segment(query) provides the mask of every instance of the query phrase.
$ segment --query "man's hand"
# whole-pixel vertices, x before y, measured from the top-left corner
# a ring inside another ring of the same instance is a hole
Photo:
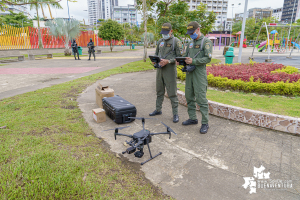
[[[188,57],[187,57],[185,61],[187,64],[192,64],[192,58]]]
[[[176,61],[176,65],[179,65],[179,62]]]
[[[161,59],[161,62],[159,63],[161,66],[162,67],[168,64],[169,62],[169,60],[165,59]]]

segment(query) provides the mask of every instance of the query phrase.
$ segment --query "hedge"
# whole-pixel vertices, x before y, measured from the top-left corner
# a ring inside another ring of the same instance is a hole
[[[272,94],[276,94],[290,96],[300,96],[300,79],[296,82],[291,82],[291,84],[288,80],[287,82],[280,81],[272,83],[263,83],[258,80],[259,81],[253,81],[254,79],[252,76],[249,81],[242,81],[241,79],[237,80],[228,79],[227,77],[223,77],[219,76],[215,77],[212,73],[207,76],[208,81],[208,85],[212,87],[217,87],[223,89],[237,90],[246,92],[265,93]],[[182,66],[178,66],[177,69],[177,77],[183,81],[185,80],[186,76],[186,74],[181,71]]]

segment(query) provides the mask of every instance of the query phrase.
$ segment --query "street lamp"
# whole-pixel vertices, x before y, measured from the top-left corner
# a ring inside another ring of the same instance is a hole
[[[239,2],[238,6],[234,7],[234,4],[232,4],[232,15],[231,28],[230,39],[230,43],[228,44],[231,44],[231,37],[232,33],[233,19],[233,8],[236,8],[240,6],[242,4],[240,3]]]

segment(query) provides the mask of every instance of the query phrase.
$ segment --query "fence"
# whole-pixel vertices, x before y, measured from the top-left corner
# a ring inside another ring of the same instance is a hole
[[[11,26],[7,25],[3,25],[0,29],[0,50],[21,49],[35,49],[39,48],[38,33],[38,29],[31,27],[26,27],[18,28]],[[44,48],[64,48],[64,37],[55,37],[51,35],[48,28],[40,28],[42,43]],[[82,31],[77,39],[78,46],[86,47],[91,37],[97,46],[103,46],[110,45],[110,41],[105,41],[97,36],[93,31]],[[124,40],[120,41],[113,41],[114,45],[124,45]],[[69,40],[69,47],[71,46],[71,42]]]

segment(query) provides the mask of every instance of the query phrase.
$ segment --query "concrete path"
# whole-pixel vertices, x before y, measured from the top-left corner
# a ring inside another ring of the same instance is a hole
[[[130,62],[141,60],[143,55],[143,49],[138,51],[127,51],[115,53],[104,53],[96,56],[96,61],[88,61],[88,57],[81,57],[81,60],[74,60],[74,58],[56,57],[52,59],[47,59],[27,60],[20,62],[15,62],[3,65],[0,65],[0,99],[11,97],[20,94],[32,91],[46,87],[76,79],[85,76],[108,70]],[[148,54],[154,54],[154,49],[148,49]],[[119,47],[118,50],[121,50],[125,48]]]
[[[180,122],[175,125],[172,121],[172,113],[169,99],[165,99],[163,106],[163,115],[158,116],[156,120],[146,120],[146,128],[153,132],[160,132],[165,131],[165,127],[159,122],[161,121],[170,126],[178,135],[168,139],[167,135],[154,137],[150,146],[153,156],[162,151],[160,156],[142,166],[145,176],[155,184],[161,187],[165,193],[177,199],[279,199],[300,199],[300,181],[300,137],[293,136],[287,134],[240,123],[210,115],[210,129],[206,135],[199,134],[199,125],[185,127],[181,125],[182,121],[188,119],[187,108],[181,105],[179,107]],[[150,117],[147,115],[155,109],[155,70],[149,72],[131,73],[112,76],[100,81],[102,85],[108,85],[114,89],[116,94],[137,106],[137,117]],[[120,137],[114,140],[113,131],[101,131],[118,127],[109,117],[105,123],[96,124],[92,117],[92,109],[97,108],[95,101],[95,84],[86,89],[79,97],[78,101],[84,117],[97,136],[103,138],[110,146],[112,151],[122,156],[121,152],[127,148],[123,143],[130,138]],[[244,184],[249,185],[254,182],[246,183],[243,177],[254,177],[254,167],[259,168],[262,164],[266,169],[259,175],[265,174],[265,179],[254,179],[257,183],[268,178],[285,181],[292,180],[292,189],[261,189],[256,186],[256,193],[250,194],[250,187],[244,188]],[[127,134],[132,134],[142,129],[141,121],[137,120],[127,125],[132,126],[119,132]],[[141,159],[135,158],[133,154],[123,155],[135,166],[149,158],[148,148],[145,146],[145,154]],[[201,122],[201,114],[197,111],[198,118]]]

